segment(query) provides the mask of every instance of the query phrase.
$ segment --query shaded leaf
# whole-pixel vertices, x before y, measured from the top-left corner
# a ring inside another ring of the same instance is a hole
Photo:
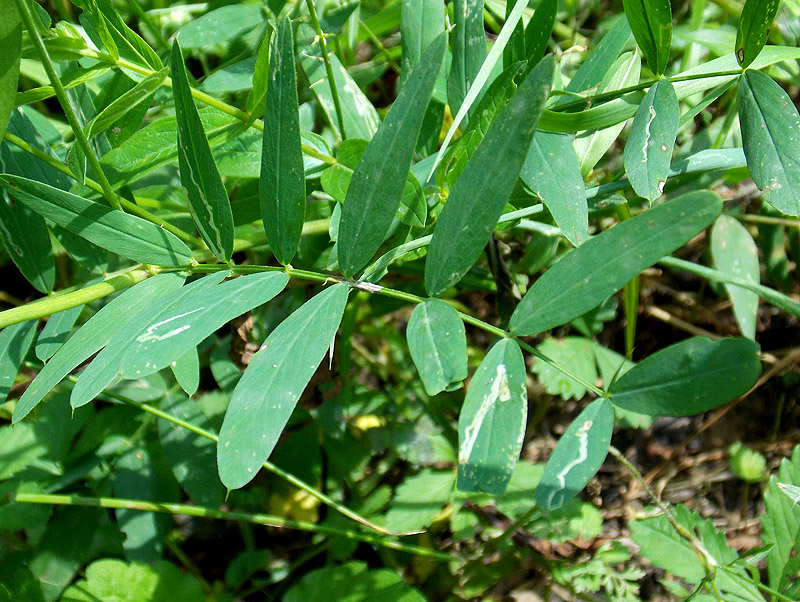
[[[800,216],[800,116],[791,98],[772,78],[758,71],[747,69],[740,78],[738,91],[739,117],[744,150],[750,172],[755,183],[764,194],[764,199],[784,214]]]
[[[92,119],[85,127],[86,137],[92,138],[116,123],[122,116],[131,111],[140,103],[150,98],[153,93],[161,87],[168,74],[168,69],[164,68],[143,79],[132,88],[115,99]]]
[[[623,0],[623,7],[632,32],[648,63],[655,75],[661,75],[665,70],[669,57],[672,34],[672,18],[670,0]]]
[[[270,62],[269,58],[271,45],[272,28],[268,27],[258,50],[252,70],[252,86],[247,98],[246,104],[247,109],[251,116],[247,124],[249,126],[261,115],[263,110],[268,86],[269,76],[269,68]]]
[[[673,85],[668,79],[661,79],[650,88],[638,108],[624,151],[625,168],[634,191],[640,196],[652,201],[661,196],[669,173],[673,149],[677,134],[680,116],[678,101]]]
[[[537,64],[545,54],[550,40],[555,22],[558,9],[558,0],[542,0],[537,6],[533,16],[529,21],[525,29],[525,48],[526,58],[530,65]]]
[[[52,357],[64,343],[85,306],[81,305],[53,314],[49,317],[44,327],[36,340],[35,351],[36,355],[40,360],[45,361]]]
[[[523,441],[527,419],[527,401],[526,370],[523,356],[516,342],[509,339],[503,339],[493,346],[482,362],[472,379],[459,418],[459,444],[457,488],[462,491],[480,491],[499,496],[505,492],[517,462]]]
[[[331,345],[342,318],[348,294],[348,286],[340,283],[320,292],[283,321],[267,338],[259,352],[254,355],[247,369],[235,389],[220,432],[217,454],[220,478],[229,489],[240,488],[253,479],[263,463],[267,460],[306,386]],[[314,337],[307,336],[312,328]]]
[[[0,239],[9,256],[25,278],[35,289],[43,293],[52,292],[55,281],[55,263],[49,234],[44,218],[22,203],[17,203],[9,194],[7,190],[3,190],[0,196]],[[6,167],[0,154],[0,169],[5,171]]]
[[[587,338],[575,337],[567,337],[563,339],[549,338],[537,346],[538,351],[575,375],[593,384],[597,379],[597,370],[595,364],[595,356],[592,341]],[[532,369],[547,392],[552,395],[560,395],[564,400],[573,398],[579,400],[585,396],[587,391],[584,385],[566,375],[546,361],[536,358]]]
[[[18,82],[22,35],[22,29],[20,19],[15,8],[13,0],[3,0],[0,4],[0,10],[2,10],[3,18],[0,22],[0,47],[4,48],[0,56],[0,141],[3,139],[11,113],[14,108]]]
[[[35,338],[37,332],[38,320],[31,320],[11,325],[0,331],[0,404],[5,401],[21,365],[25,358]]]
[[[454,486],[455,476],[452,471],[442,472],[424,468],[419,474],[406,478],[398,487],[390,504],[389,509],[382,522],[385,527],[395,532],[409,532],[427,528],[442,511],[443,507],[449,500]]]
[[[712,223],[721,211],[722,203],[719,197],[708,191],[698,191],[681,196],[622,223],[583,244],[566,255],[533,284],[521,301],[510,320],[510,328],[516,335],[529,336],[568,322],[599,305],[643,270],[684,244]]]
[[[744,68],[748,67],[755,59],[761,51],[765,44],[780,4],[780,0],[746,0],[739,19],[735,45],[735,51],[738,62]]]
[[[466,337],[464,325],[456,310],[445,301],[430,299],[415,307],[409,320],[406,333],[410,352],[428,394],[433,396],[464,380],[467,376],[467,354]]]
[[[191,348],[178,358],[172,361],[170,368],[178,383],[187,395],[191,396],[195,394],[199,387],[200,373],[200,369],[198,353],[196,348]]]
[[[419,591],[405,584],[402,577],[395,570],[381,569],[370,570],[366,563],[353,561],[344,564],[318,569],[307,573],[292,586],[283,597],[283,602],[306,602],[312,600],[335,600],[339,602],[424,602],[425,599]]]
[[[765,546],[773,545],[768,554],[767,571],[770,585],[774,590],[782,591],[796,576],[799,561],[792,550],[800,550],[800,508],[797,504],[797,500],[787,495],[786,487],[796,486],[800,485],[800,448],[795,447],[791,457],[781,461],[777,476],[770,476],[769,487],[764,496],[766,510],[761,518],[763,530],[762,541]]]
[[[604,461],[608,452],[614,425],[614,414],[612,406],[607,399],[597,399],[588,405],[578,416],[559,440],[546,465],[536,492],[536,503],[542,510],[547,511],[558,509],[583,489],[597,472]]]
[[[448,76],[447,89],[448,103],[452,114],[457,114],[483,63],[487,56],[487,51],[483,12],[484,0],[454,0],[454,25],[450,31],[450,42],[452,50],[452,60]]]
[[[517,180],[530,147],[538,118],[549,95],[555,68],[554,59],[550,56],[542,60],[518,88],[516,93],[493,123],[454,186],[434,230],[426,261],[425,286],[430,295],[437,296],[456,284],[475,262],[486,244],[501,214]]]
[[[761,365],[758,354],[759,346],[748,339],[728,338],[714,341],[701,337],[694,337],[668,347],[648,357],[628,371],[609,387],[610,400],[614,405],[639,413],[658,416],[687,416],[701,413],[728,402],[745,393],[753,386],[761,373]]]
[[[36,212],[69,231],[100,247],[134,261],[160,266],[179,266],[191,263],[192,253],[182,241],[169,232],[150,222],[39,182],[12,175],[1,174],[0,184],[11,197],[23,203]]]

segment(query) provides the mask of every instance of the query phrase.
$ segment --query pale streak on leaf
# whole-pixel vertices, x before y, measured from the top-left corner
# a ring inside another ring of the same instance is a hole
[[[563,494],[566,489],[566,477],[574,468],[584,463],[588,458],[588,437],[589,431],[593,425],[593,421],[589,420],[580,427],[576,433],[578,440],[579,447],[577,457],[567,464],[556,476],[561,488],[553,491],[550,496],[548,502],[552,504],[554,496],[561,493]]]
[[[497,373],[489,393],[484,398],[470,425],[465,430],[465,436],[459,452],[459,464],[465,464],[468,462],[484,421],[488,414],[494,407],[497,401],[503,402],[511,400],[511,394],[505,364],[500,363],[497,367]]]
[[[155,331],[160,327],[164,325],[197,312],[202,311],[206,308],[204,307],[199,307],[191,311],[178,315],[169,318],[156,323],[148,327],[145,333],[136,338],[137,342],[160,341],[165,340],[177,335],[191,327],[190,325],[184,325],[170,331],[162,335],[155,334]]]

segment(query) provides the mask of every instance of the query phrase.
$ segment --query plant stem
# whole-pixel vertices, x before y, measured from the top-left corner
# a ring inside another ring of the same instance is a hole
[[[33,17],[26,0],[13,0],[29,34],[31,40],[36,48],[43,66],[75,137],[93,171],[98,179],[103,192],[103,195],[114,209],[123,210],[104,173],[98,159],[85,134],[79,122],[64,88],[57,73],[39,32],[35,26]]]
[[[341,139],[346,139],[347,137],[344,126],[343,115],[337,88],[327,48],[327,44],[325,36],[321,29],[315,7],[314,0],[306,0],[306,4],[309,11],[312,22],[320,48],[328,79],[338,124]]]
[[[127,509],[234,521],[280,528],[287,528],[316,533],[320,533],[363,542],[412,554],[448,562],[458,558],[433,550],[351,530],[334,528],[305,521],[297,521],[265,514],[218,510],[206,507],[186,504],[153,502],[144,500],[47,494],[32,494],[18,493],[11,496],[11,502],[95,507],[114,509]]]

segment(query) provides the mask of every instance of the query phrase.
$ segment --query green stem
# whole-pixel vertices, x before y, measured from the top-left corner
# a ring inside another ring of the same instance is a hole
[[[633,351],[635,343],[639,301],[639,276],[637,275],[624,286],[624,296],[623,305],[626,318],[625,334],[626,359],[633,360]],[[622,221],[630,219],[632,217],[630,209],[627,202],[617,207],[617,213]]]
[[[99,161],[86,136],[78,120],[71,103],[61,82],[39,32],[35,26],[34,20],[26,0],[14,0],[17,10],[27,29],[31,40],[36,48],[43,66],[75,137],[76,141],[81,147],[88,162],[99,181],[105,198],[114,209],[123,210],[113,190],[100,165]]]
[[[306,0],[306,3],[320,48],[328,79],[335,110],[341,139],[346,139],[347,137],[344,127],[343,115],[337,88],[327,48],[327,44],[325,36],[321,29],[315,7],[314,0]]]
[[[305,521],[297,521],[265,514],[217,510],[202,506],[174,503],[165,503],[142,500],[100,497],[89,497],[68,495],[16,493],[11,496],[11,502],[57,505],[83,506],[116,509],[124,509],[182,515],[233,521],[280,528],[289,528],[314,533],[320,533],[363,542],[412,554],[448,562],[459,558],[433,550],[355,531],[319,525]]]
[[[397,63],[377,36],[373,33],[364,20],[359,19],[360,26],[366,33],[372,42],[385,57],[391,68],[399,75],[401,71],[401,67]]]

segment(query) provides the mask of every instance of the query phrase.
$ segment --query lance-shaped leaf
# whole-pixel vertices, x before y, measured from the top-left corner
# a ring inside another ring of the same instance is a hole
[[[52,357],[66,341],[70,332],[85,306],[80,305],[66,310],[61,311],[50,316],[48,320],[37,339],[35,347],[35,351],[36,355],[40,360],[45,361]]]
[[[216,44],[228,42],[239,38],[264,22],[264,15],[262,7],[258,4],[239,4],[220,7],[192,20],[181,28],[175,36],[183,48],[190,49],[201,48]]]
[[[429,294],[436,297],[458,282],[478,258],[489,238],[515,185],[527,155],[537,123],[549,95],[554,73],[555,65],[552,55],[543,59],[518,88],[515,94],[494,121],[486,135],[457,180],[436,225],[426,261],[425,284]]]
[[[614,412],[611,403],[606,399],[596,399],[584,409],[561,437],[546,464],[543,474],[536,491],[536,504],[544,511],[552,511],[561,507],[583,489],[600,468],[606,457],[608,452],[614,425]]]
[[[414,68],[422,59],[425,51],[429,46],[445,29],[445,8],[443,0],[403,0],[401,11],[401,34],[402,56],[400,83],[402,88]]]
[[[301,143],[293,35],[291,21],[285,17],[279,24],[277,33],[273,39],[264,118],[263,145],[259,191],[259,200],[264,228],[272,251],[278,261],[285,265],[290,263],[297,250],[305,217],[306,198],[303,159]]]
[[[49,233],[44,218],[22,203],[16,203],[4,189],[0,195],[0,240],[9,256],[25,278],[35,289],[43,293],[52,292],[55,281],[55,265]],[[0,169],[6,169],[0,156]],[[3,141],[3,145],[9,144]]]
[[[531,66],[539,62],[546,52],[549,40],[550,40],[555,22],[558,9],[558,0],[542,0],[536,8],[534,15],[529,21],[525,29],[525,47],[526,57]]]
[[[37,213],[69,231],[102,248],[137,262],[161,266],[178,266],[190,263],[192,258],[191,250],[179,239],[169,232],[150,222],[39,182],[12,175],[0,174],[0,184],[11,198],[21,202]]]
[[[765,44],[780,4],[780,0],[746,0],[739,19],[735,47],[735,51],[738,63],[744,68],[748,67],[755,59],[761,51]]]
[[[15,7],[13,0],[1,0],[0,8],[4,17],[0,22],[0,46],[3,50],[0,54],[0,140],[3,139],[11,113],[14,108],[17,91],[22,38],[21,23]]]
[[[794,216],[800,215],[800,116],[793,102],[786,92],[770,77],[758,71],[746,70],[740,78],[738,92],[739,114],[743,145],[748,167],[755,183],[764,194],[764,199],[783,213]]]
[[[557,224],[569,241],[577,247],[588,239],[588,208],[584,183],[581,173],[580,165],[570,135],[540,131],[536,131],[520,175],[524,184],[540,197],[549,210]]]
[[[38,320],[32,320],[11,325],[0,331],[0,403],[5,402],[18,371],[34,340],[37,330]]]
[[[406,333],[410,352],[428,394],[433,396],[449,388],[452,384],[459,383],[467,377],[467,351],[465,330],[464,325],[456,310],[446,302],[436,299],[430,299],[416,306],[409,320]]]
[[[457,114],[488,53],[486,43],[483,12],[484,0],[454,0],[454,25],[451,29],[450,38],[452,50],[452,60],[448,76],[447,89],[448,102],[452,115]]]
[[[139,65],[147,67],[154,71],[160,70],[163,66],[158,55],[143,39],[126,25],[119,13],[112,5],[110,0],[94,0],[101,14],[84,13],[89,19],[90,24],[98,31],[106,29],[118,51],[120,57]],[[140,71],[128,69],[123,66],[122,70],[133,79],[138,81],[144,78]],[[105,22],[101,22],[104,17]],[[114,52],[113,48],[109,51]]]
[[[702,413],[726,403],[747,392],[756,382],[762,370],[758,354],[760,348],[755,342],[740,338],[726,338],[715,341],[702,337],[694,337],[668,347],[650,356],[629,370],[609,387],[610,401],[621,408],[647,415],[662,416],[687,416]]]
[[[721,214],[711,231],[711,249],[714,267],[724,274],[745,280],[754,284],[759,285],[760,275],[757,245],[748,231],[738,220]],[[734,314],[744,337],[755,339],[758,304],[758,294],[738,286],[725,283],[725,288],[732,302]]]
[[[442,33],[429,47],[409,77],[386,118],[368,145],[354,171],[342,211],[338,241],[338,259],[341,270],[346,276],[352,276],[370,260],[381,244],[399,207],[414,150],[437,75],[443,59],[446,45],[446,36]]]
[[[666,79],[661,79],[650,88],[638,108],[624,152],[625,167],[632,186],[636,193],[652,202],[662,194],[666,180],[669,174],[673,149],[677,134],[680,116],[678,100],[672,83]]]
[[[527,403],[526,370],[523,356],[516,342],[510,339],[503,339],[494,345],[482,362],[472,379],[459,418],[459,444],[457,488],[462,491],[481,491],[495,495],[501,495],[505,492],[521,451],[527,419]]]
[[[218,443],[217,456],[220,478],[229,489],[240,488],[252,480],[275,446],[302,393],[333,342],[343,314],[348,294],[348,287],[344,284],[336,284],[312,298],[281,323],[268,337],[259,352],[254,355],[247,369],[235,389],[222,426]]]
[[[655,75],[661,75],[665,70],[669,57],[672,33],[672,18],[670,0],[623,0],[624,10],[631,29],[638,45],[641,49]]]
[[[177,123],[178,154],[181,182],[189,201],[189,207],[195,224],[203,240],[214,255],[222,261],[230,261],[233,247],[233,217],[227,193],[214,160],[190,91],[190,86],[179,44],[177,40],[173,45],[171,57],[172,85]]]
[[[247,109],[251,116],[248,120],[247,126],[249,127],[255,120],[263,114],[269,79],[269,72],[270,62],[269,58],[271,47],[272,27],[267,27],[262,41],[255,58],[255,62],[252,75],[252,87],[248,95],[246,103]]]
[[[149,306],[151,302],[179,288],[184,283],[184,277],[173,273],[167,273],[154,276],[125,291],[106,305],[91,318],[71,337],[67,341],[45,365],[24,393],[15,407],[12,419],[14,423],[19,422],[64,378],[81,363],[101,349],[123,329],[139,307]]]
[[[510,327],[515,334],[523,336],[532,335],[565,323],[589,311],[604,301],[642,271],[687,242],[711,224],[721,211],[723,201],[715,194],[708,191],[699,191],[684,195],[630,219],[591,239],[565,256],[534,283],[523,298],[511,318]]]

